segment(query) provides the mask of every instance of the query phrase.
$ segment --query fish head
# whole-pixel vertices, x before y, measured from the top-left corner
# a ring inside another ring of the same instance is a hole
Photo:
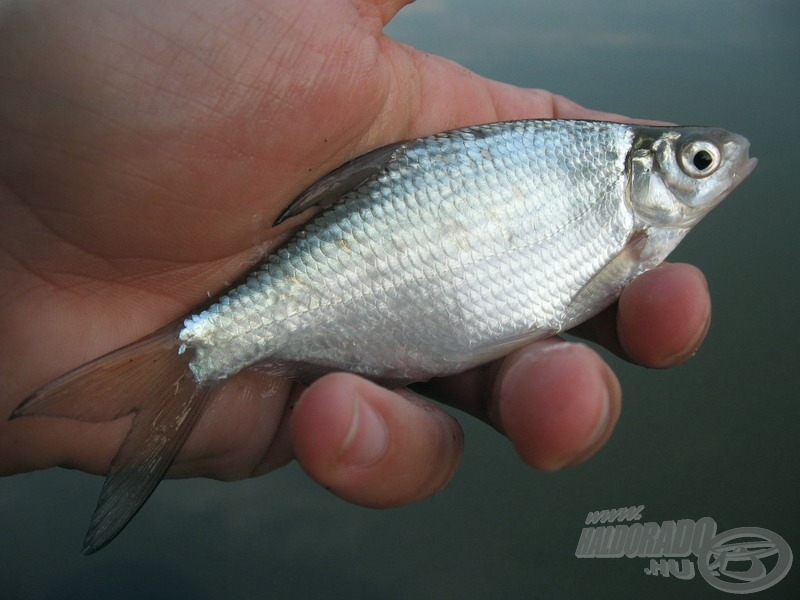
[[[635,129],[633,145],[628,157],[629,181],[629,201],[635,215],[649,225],[659,227],[690,228],[720,202],[751,173],[758,160],[749,156],[749,141],[742,136],[718,128],[700,127],[643,127]]]

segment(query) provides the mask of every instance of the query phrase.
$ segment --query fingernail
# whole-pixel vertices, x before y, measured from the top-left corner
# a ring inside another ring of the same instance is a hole
[[[362,397],[357,392],[353,398],[353,410],[351,424],[342,444],[339,454],[339,458],[342,463],[353,466],[370,466],[379,461],[385,455],[388,444],[388,430],[385,422],[379,413]]]

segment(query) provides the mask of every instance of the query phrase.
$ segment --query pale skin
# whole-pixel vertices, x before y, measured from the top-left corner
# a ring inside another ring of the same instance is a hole
[[[95,425],[45,417],[5,420],[15,407],[35,389],[74,367],[135,340],[184,315],[252,266],[259,249],[303,220],[301,216],[273,231],[269,226],[291,199],[328,170],[379,145],[466,125],[506,119],[558,117],[623,120],[620,116],[588,110],[543,90],[520,89],[481,78],[458,65],[393,41],[381,32],[404,0],[101,1],[0,3],[0,122],[0,461],[0,475],[58,466],[105,473],[127,430],[127,420]],[[247,371],[231,379],[209,407],[170,471],[170,476],[235,479],[264,474],[294,459],[319,483],[350,502],[377,507],[401,505],[424,498],[446,486],[457,466],[465,442],[457,420],[437,405],[403,390],[387,390],[351,374],[330,374],[307,387]],[[621,393],[616,377],[599,355],[586,346],[554,339],[532,344],[493,364],[426,386],[427,393],[484,420],[508,437],[524,462],[549,471],[583,462],[606,442],[620,413]],[[616,305],[582,328],[582,334],[647,367],[672,367],[694,354],[709,327],[710,301],[703,274],[690,265],[664,265],[632,282]]]

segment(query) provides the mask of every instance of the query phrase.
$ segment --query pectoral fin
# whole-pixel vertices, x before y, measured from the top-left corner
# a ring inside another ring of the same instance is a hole
[[[638,273],[642,264],[642,255],[648,242],[648,236],[646,232],[642,231],[633,235],[620,253],[588,281],[574,297],[565,312],[562,320],[564,331],[590,318],[611,304],[618,296],[625,284]]]

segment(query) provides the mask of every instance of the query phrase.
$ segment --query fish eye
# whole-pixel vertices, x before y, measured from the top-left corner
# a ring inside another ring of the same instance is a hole
[[[701,178],[709,176],[717,170],[720,164],[720,153],[717,147],[709,141],[703,140],[692,140],[683,144],[680,149],[679,158],[681,167],[686,174],[694,178]]]

